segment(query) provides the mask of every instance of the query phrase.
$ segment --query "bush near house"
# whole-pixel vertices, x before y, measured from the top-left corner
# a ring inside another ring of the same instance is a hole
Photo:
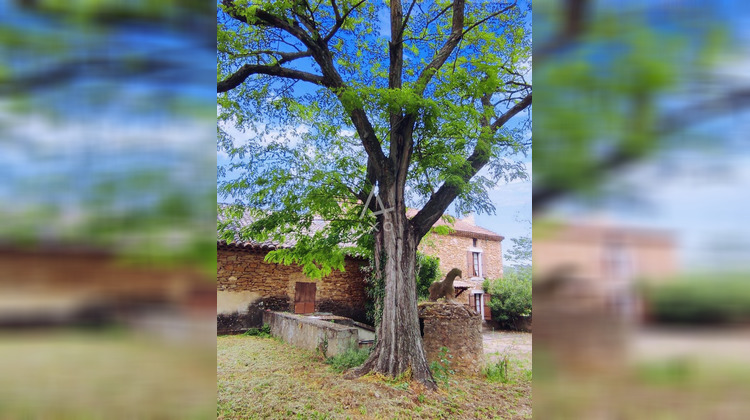
[[[530,266],[517,268],[507,269],[503,278],[490,280],[485,280],[483,287],[486,293],[492,296],[489,304],[492,314],[492,319],[497,321],[501,325],[499,327],[514,330],[519,330],[525,318],[532,315],[532,275]]]
[[[439,268],[440,260],[439,258],[423,254],[418,251],[416,260],[417,266],[416,280],[417,284],[417,294],[418,298],[427,299],[429,298],[429,286],[434,282],[440,280],[440,273]]]
[[[726,274],[700,275],[680,279],[667,283],[643,286],[643,293],[646,305],[648,317],[655,322],[682,324],[727,324],[750,323],[750,274]]]

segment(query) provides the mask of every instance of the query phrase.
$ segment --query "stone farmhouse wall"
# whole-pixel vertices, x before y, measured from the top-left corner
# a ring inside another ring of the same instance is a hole
[[[477,291],[482,289],[483,280],[503,277],[502,243],[498,240],[476,238],[476,246],[474,246],[474,237],[453,234],[447,235],[428,234],[421,242],[419,246],[419,252],[440,258],[440,267],[441,276],[445,276],[452,268],[459,268],[462,272],[462,280],[473,285],[473,290]],[[482,277],[472,280],[469,253],[476,249],[480,249],[482,257]],[[472,290],[467,290],[457,297],[458,301],[473,307]]]
[[[473,247],[473,238],[465,236],[428,234],[421,242],[419,246],[419,251],[426,254],[440,258],[440,271],[443,276],[454,267],[462,270],[464,280],[469,280],[469,260],[467,255]],[[500,278],[503,274],[502,245],[500,241],[477,238],[476,248],[482,249],[483,267],[483,278]]]
[[[300,266],[263,262],[268,250],[221,249],[217,251],[218,256],[217,277],[217,319],[219,332],[262,326],[262,313],[265,309],[294,312],[295,288],[297,283],[316,283],[315,304],[315,312],[327,312],[351,318],[361,322],[365,322],[365,276],[361,269],[365,261],[348,257],[345,262],[345,272],[335,271],[330,275],[320,280],[311,280],[304,275]]]

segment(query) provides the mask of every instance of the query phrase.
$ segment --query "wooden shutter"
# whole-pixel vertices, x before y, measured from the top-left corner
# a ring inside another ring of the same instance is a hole
[[[480,266],[481,272],[479,273],[481,278],[486,278],[485,271],[486,273],[486,268],[484,258],[484,252],[480,253],[479,254]]]
[[[294,312],[299,314],[312,313],[315,311],[315,305],[316,283],[309,283],[297,282],[295,285],[295,305]]]
[[[473,256],[471,251],[467,251],[467,271],[468,272],[464,273],[464,278],[468,278],[473,277],[473,270],[474,272],[473,263]]]
[[[490,298],[491,300],[491,295],[487,294],[484,294],[484,319],[487,320],[491,320],[491,310],[489,306]]]

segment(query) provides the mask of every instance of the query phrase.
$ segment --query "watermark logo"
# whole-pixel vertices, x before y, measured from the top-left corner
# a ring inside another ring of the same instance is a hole
[[[394,207],[389,208],[385,208],[381,199],[379,196],[375,196],[376,200],[376,211],[373,212],[373,215],[377,216],[394,210]],[[372,199],[374,195],[374,188],[370,193],[360,216],[360,219],[364,219],[367,210]],[[385,222],[383,225],[383,229],[387,231],[392,231],[393,227],[391,222]],[[376,231],[378,227],[378,222],[375,222],[371,227],[371,231]]]

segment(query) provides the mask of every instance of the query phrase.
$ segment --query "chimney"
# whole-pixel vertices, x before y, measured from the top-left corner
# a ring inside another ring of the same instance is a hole
[[[461,221],[465,222],[473,226],[474,225],[475,225],[474,215],[473,213],[469,213],[465,218],[461,219]]]

